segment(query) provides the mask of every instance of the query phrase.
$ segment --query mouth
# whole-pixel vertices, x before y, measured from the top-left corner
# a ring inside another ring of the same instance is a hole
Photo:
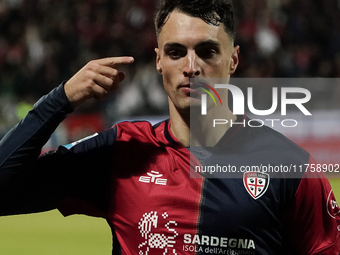
[[[206,92],[204,91],[207,91],[201,88],[204,87],[201,83],[192,82],[188,82],[178,86],[178,88],[179,90],[184,92],[188,94],[190,93],[191,96],[195,97],[200,95]]]
[[[189,83],[188,83],[181,85],[178,86],[178,89],[183,92],[188,94],[192,94],[192,93],[196,94],[200,92],[201,90],[197,89],[199,88],[198,84],[195,84],[191,82]]]
[[[198,83],[192,82],[186,82],[188,83],[183,83],[183,84],[178,86],[179,88],[183,88],[181,87],[185,88],[196,89],[200,87],[201,87],[203,86]]]

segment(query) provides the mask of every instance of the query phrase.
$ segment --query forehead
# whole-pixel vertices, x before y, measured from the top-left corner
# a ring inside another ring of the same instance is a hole
[[[158,42],[160,47],[165,44],[170,42],[174,42],[183,44],[189,46],[200,42],[209,40],[218,41],[222,45],[231,45],[231,40],[228,34],[225,32],[223,23],[218,26],[211,25],[199,18],[190,16],[181,12],[177,10],[170,13],[168,18],[161,31],[158,38]]]

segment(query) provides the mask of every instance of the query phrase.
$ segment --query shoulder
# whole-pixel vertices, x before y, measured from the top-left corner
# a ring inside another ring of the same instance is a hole
[[[258,155],[264,155],[262,156],[268,159],[277,160],[279,159],[281,162],[300,163],[307,163],[310,158],[310,154],[294,142],[277,131],[267,126],[254,127],[247,126],[240,129],[235,138],[235,141],[240,148],[248,153],[255,153]]]
[[[236,165],[234,166],[246,167],[247,171],[262,171],[270,174],[270,178],[292,178],[299,182],[304,173],[304,166],[310,162],[311,158],[310,154],[302,148],[282,134],[266,126],[252,127],[242,125],[225,143],[223,147],[223,155],[228,155],[230,163]]]
[[[138,140],[142,142],[153,141],[163,141],[164,135],[164,131],[167,127],[168,120],[165,120],[153,125],[147,121],[124,121],[117,124],[113,126],[116,131],[117,140],[124,141],[128,141],[132,139],[134,140]]]
[[[268,146],[273,152],[274,153],[279,153],[280,157],[285,160],[290,159],[291,162],[296,164],[301,163],[307,163],[311,160],[311,156],[308,152],[293,141],[287,138],[287,137],[280,133],[274,130],[269,127],[264,127],[263,130],[264,136],[268,138],[264,140],[266,141],[263,143]]]

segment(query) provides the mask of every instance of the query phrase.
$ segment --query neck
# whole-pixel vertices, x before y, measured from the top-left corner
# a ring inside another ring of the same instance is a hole
[[[225,133],[230,127],[230,120],[236,121],[236,116],[227,108],[223,110],[224,114],[224,119],[228,120],[228,123],[223,125],[218,125],[215,127],[213,127],[213,120],[216,119],[221,118],[221,109],[214,107],[208,110],[207,115],[203,116],[202,117],[200,113],[196,114],[192,109],[191,113],[190,110],[180,112],[172,103],[169,99],[170,116],[171,122],[170,129],[172,133],[185,148],[190,146],[194,147],[198,146],[211,147],[215,146]]]

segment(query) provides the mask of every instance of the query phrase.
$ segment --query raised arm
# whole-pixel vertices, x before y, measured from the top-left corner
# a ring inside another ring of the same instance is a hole
[[[124,57],[94,60],[90,62],[64,84],[62,84],[40,99],[26,117],[11,130],[0,142],[0,215],[4,215],[37,212],[56,208],[65,194],[64,180],[64,175],[70,173],[69,178],[74,178],[74,171],[69,171],[78,162],[69,155],[61,157],[62,151],[39,157],[43,146],[57,127],[73,109],[86,100],[92,98],[105,99],[109,91],[113,90],[124,79],[125,75],[117,70],[118,65],[133,63],[133,58]]]

